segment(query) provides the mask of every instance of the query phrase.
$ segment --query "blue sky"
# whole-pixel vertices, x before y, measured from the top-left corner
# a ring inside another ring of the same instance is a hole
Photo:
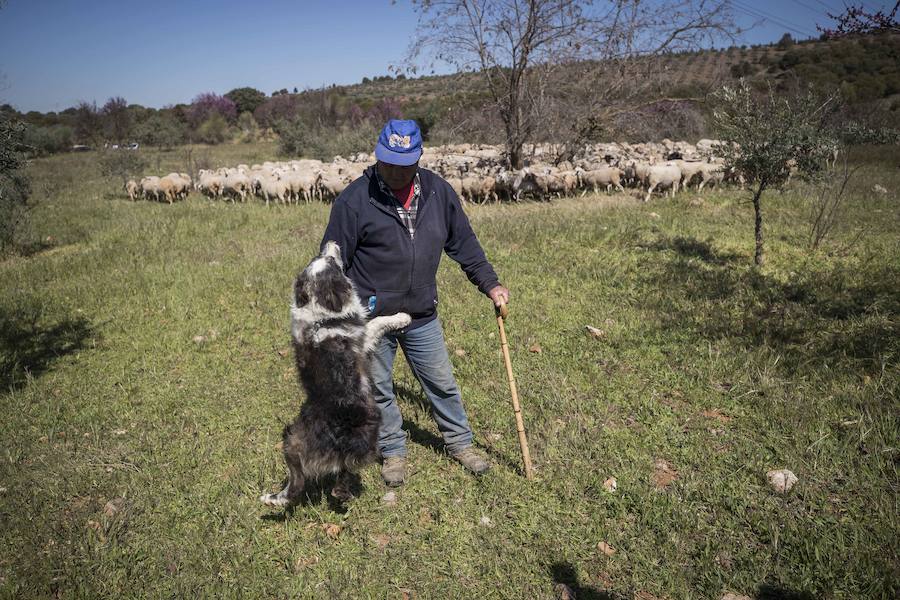
[[[122,96],[129,102],[155,107],[190,101],[197,94],[208,91],[223,93],[236,87],[252,86],[268,94],[275,90],[360,82],[363,77],[387,74],[389,66],[402,60],[417,19],[408,0],[368,0],[314,1],[260,0],[253,2],[171,0],[0,0],[0,103],[9,103],[21,110],[59,111],[86,99],[102,105],[110,96]],[[795,38],[816,34],[815,25],[830,23],[824,12],[840,10],[844,0],[734,0],[737,20],[745,27],[763,20],[738,43],[764,43],[776,40],[789,30]],[[886,6],[887,1],[864,0],[869,8]]]

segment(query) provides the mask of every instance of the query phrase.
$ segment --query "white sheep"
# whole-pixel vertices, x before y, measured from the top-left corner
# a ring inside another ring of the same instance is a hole
[[[282,180],[272,175],[272,177],[261,177],[259,180],[260,192],[265,200],[267,207],[271,199],[275,199],[283,204],[286,202],[288,191],[286,183]]]
[[[604,186],[608,194],[613,186],[620,192],[625,192],[621,184],[622,172],[618,167],[602,167],[597,169],[578,171],[581,186],[590,187],[595,194],[600,186]]]
[[[158,201],[161,193],[160,186],[160,178],[157,176],[148,176],[140,179],[140,187],[143,197],[148,198],[152,196],[154,200]]]
[[[138,183],[133,180],[129,180],[124,184],[124,188],[130,200],[135,201],[141,193],[141,189]]]
[[[644,201],[647,202],[656,188],[671,188],[673,197],[677,193],[682,175],[680,169],[674,165],[651,165],[647,172],[647,182],[648,188],[647,195]]]

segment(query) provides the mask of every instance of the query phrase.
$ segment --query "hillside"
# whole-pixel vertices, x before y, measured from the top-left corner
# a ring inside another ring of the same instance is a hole
[[[707,96],[721,86],[744,76],[761,90],[770,85],[783,92],[811,83],[826,92],[839,89],[848,107],[848,119],[864,118],[877,126],[900,127],[900,34],[882,34],[861,37],[795,42],[787,36],[777,44],[669,54],[638,59],[626,65],[587,61],[558,66],[544,102],[540,126],[535,128],[533,141],[650,141],[664,138],[694,140],[712,135],[707,126]],[[375,76],[356,84],[289,93],[284,89],[269,96],[247,87],[259,100],[213,119],[209,112],[198,118],[198,104],[183,104],[158,110],[122,102],[116,116],[108,115],[105,108],[83,104],[59,113],[31,113],[17,115],[30,125],[30,142],[38,155],[69,149],[72,144],[132,143],[167,148],[186,143],[214,143],[282,138],[284,154],[329,157],[365,149],[385,119],[398,117],[418,119],[429,143],[475,142],[502,143],[503,129],[482,78],[476,72],[452,75],[412,77]]]
[[[766,80],[785,81],[794,78],[820,86],[840,86],[848,102],[855,103],[890,98],[900,93],[900,35],[887,34],[883,35],[831,40],[812,40],[765,45],[669,54],[649,59],[657,64],[648,70],[669,73],[668,97],[694,97],[698,92],[739,77],[759,81]],[[480,79],[476,74],[426,76],[414,79],[383,77],[342,88],[348,97],[360,102],[373,102],[386,98],[400,98],[408,102],[425,102],[453,96],[481,96],[486,94]],[[895,102],[892,109],[897,110],[900,106]]]

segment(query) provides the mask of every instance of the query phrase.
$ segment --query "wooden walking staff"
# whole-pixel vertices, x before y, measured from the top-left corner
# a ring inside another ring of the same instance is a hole
[[[533,479],[533,473],[524,425],[518,398],[516,386],[513,374],[506,335],[504,325],[504,320],[508,315],[508,309],[506,303],[501,303],[499,307],[495,306],[495,310],[500,334],[501,348],[504,359],[511,392],[512,403],[515,416],[518,436],[523,459],[526,479]]]

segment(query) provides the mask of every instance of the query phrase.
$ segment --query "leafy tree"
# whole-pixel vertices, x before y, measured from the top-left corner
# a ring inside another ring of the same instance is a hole
[[[74,113],[72,116],[76,141],[83,143],[94,144],[99,140],[102,133],[102,116],[95,102],[81,101],[74,108]]]
[[[796,43],[790,33],[785,33],[780,39],[776,45],[780,49],[788,49]]]
[[[168,110],[162,110],[151,115],[144,121],[135,127],[135,134],[138,141],[143,144],[167,150],[184,142],[186,135],[186,126]]]
[[[837,96],[822,98],[811,91],[793,96],[779,96],[771,88],[761,98],[757,98],[745,80],[741,80],[738,86],[724,88],[715,94],[716,107],[713,112],[713,122],[723,143],[718,146],[717,153],[724,158],[726,169],[735,169],[751,185],[755,215],[755,246],[754,262],[759,267],[764,261],[761,198],[767,189],[785,184],[795,172],[804,177],[813,177],[822,171],[838,146],[837,136],[827,123],[837,107]]]
[[[193,127],[197,128],[205,122],[215,115],[219,116],[227,123],[231,123],[235,121],[237,117],[237,109],[234,101],[224,96],[221,96],[214,93],[203,93],[194,98],[187,112],[188,121]]]
[[[26,148],[23,140],[25,125],[8,111],[0,111],[0,256],[14,251],[23,233],[28,228],[30,208],[29,204],[30,182],[22,171],[25,164],[24,152]]]
[[[251,87],[244,87],[234,89],[226,93],[224,96],[233,102],[239,115],[247,112],[252,113],[262,104],[266,101],[266,96],[263,92]]]
[[[120,144],[126,142],[130,133],[131,125],[131,116],[128,110],[128,105],[125,99],[121,97],[111,97],[104,105],[101,110],[105,133],[113,141]]]

